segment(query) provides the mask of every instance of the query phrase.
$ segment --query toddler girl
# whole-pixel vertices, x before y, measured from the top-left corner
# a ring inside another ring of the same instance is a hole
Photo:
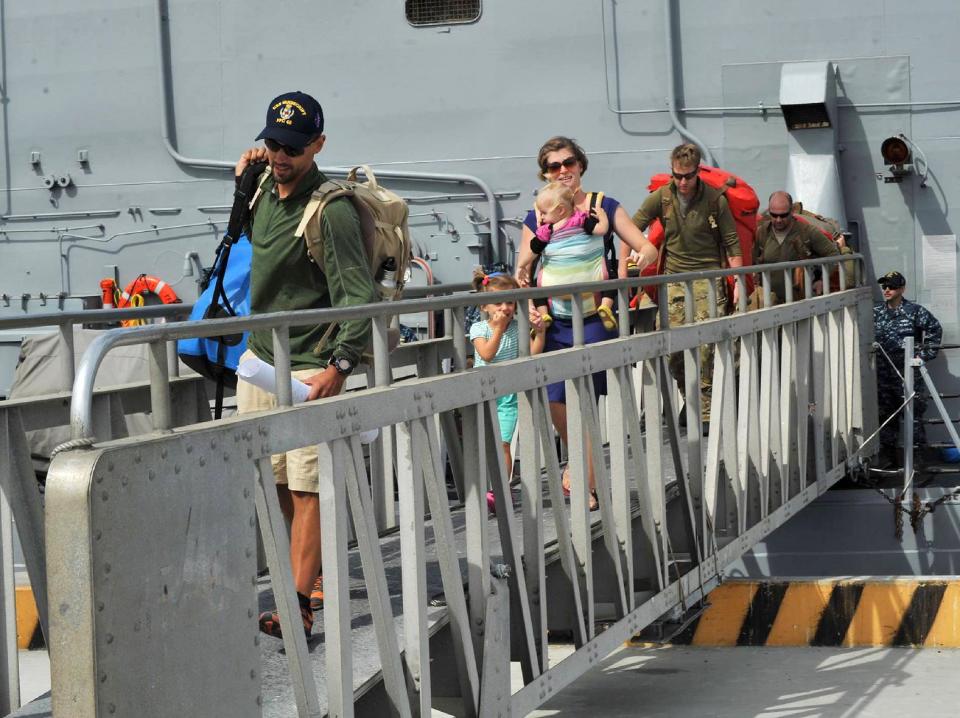
[[[469,336],[475,350],[474,366],[481,366],[519,358],[518,322],[515,318],[516,302],[496,301],[496,297],[490,297],[491,301],[479,306],[486,318],[476,322],[470,328]],[[497,410],[508,479],[512,475],[513,463],[510,449],[518,418],[518,402],[516,393],[497,398]],[[481,268],[474,272],[473,284],[475,291],[486,293],[520,288],[517,280],[509,274],[496,272],[486,275]],[[530,321],[532,333],[530,350],[532,355],[542,352],[545,341],[545,326],[538,311],[530,311]],[[488,505],[492,504],[492,493],[487,492]]]
[[[590,214],[575,209],[573,192],[560,182],[551,182],[538,192],[535,204],[539,221],[539,225],[530,246],[537,256],[543,253],[551,239],[575,241],[577,235],[604,237],[610,229],[610,223],[605,211],[598,204]],[[617,328],[617,322],[613,310],[615,294],[604,294],[596,310],[606,330],[611,332]],[[601,262],[599,271],[594,267],[565,267],[559,271],[572,273],[568,281],[582,281],[585,274],[591,279],[600,279],[609,276],[602,270],[605,265]],[[547,326],[553,321],[545,300],[538,300],[537,310]],[[585,313],[590,314],[593,297],[589,297],[591,301],[584,307]]]

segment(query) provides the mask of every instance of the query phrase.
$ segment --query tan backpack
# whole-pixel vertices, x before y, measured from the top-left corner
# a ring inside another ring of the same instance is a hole
[[[329,202],[342,197],[348,198],[356,209],[360,222],[365,254],[374,284],[383,302],[400,298],[410,271],[412,250],[408,226],[408,206],[401,197],[379,185],[370,166],[362,165],[352,168],[345,180],[329,180],[320,185],[312,194],[295,233],[295,237],[304,239],[309,258],[324,272],[322,214]],[[338,322],[332,322],[315,347],[315,353],[320,354],[338,328]],[[251,213],[272,170],[268,166],[260,177],[257,190],[250,202]],[[391,352],[399,343],[399,331],[392,327],[388,333],[388,346]],[[357,173],[361,168],[368,179],[365,183],[358,181]],[[368,362],[372,357],[368,348],[363,359]],[[383,276],[392,271],[393,279]]]
[[[390,301],[401,295],[411,264],[411,244],[408,226],[408,207],[405,201],[395,193],[380,186],[370,167],[364,165],[352,168],[345,181],[329,180],[315,190],[294,236],[304,238],[309,256],[323,271],[322,225],[320,219],[323,211],[330,202],[341,197],[348,197],[353,204],[359,216],[366,255],[375,284],[383,300]],[[394,283],[384,282],[384,273],[394,272]],[[358,172],[361,168],[368,181],[358,182]]]
[[[410,270],[412,252],[408,224],[408,207],[405,201],[395,193],[379,185],[370,166],[362,165],[352,169],[345,180],[328,180],[315,190],[305,208],[294,236],[304,239],[309,258],[324,271],[323,252],[322,212],[330,202],[341,197],[347,197],[358,213],[365,251],[372,277],[382,299],[389,301],[400,297]],[[257,191],[249,203],[252,211],[260,195],[264,184],[271,171],[269,166],[260,177]],[[384,281],[385,265],[389,266],[392,258],[394,279],[392,284]],[[366,182],[358,182],[358,172],[362,169],[367,178]]]

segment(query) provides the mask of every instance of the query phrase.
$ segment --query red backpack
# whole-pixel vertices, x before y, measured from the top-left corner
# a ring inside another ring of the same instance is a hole
[[[701,165],[699,169],[699,177],[708,186],[718,190],[726,198],[735,222],[740,241],[741,250],[745,266],[752,262],[753,245],[757,222],[757,213],[759,206],[759,199],[754,189],[741,178],[722,169]],[[648,239],[659,250],[659,260],[656,266],[652,263],[643,270],[642,276],[651,276],[662,273],[666,253],[660,249],[664,238],[664,229],[659,219],[654,219],[648,227]],[[669,173],[653,175],[647,189],[652,192],[669,183],[672,177]],[[732,296],[735,277],[727,277],[728,301]],[[656,300],[656,286],[643,288],[652,300]],[[751,275],[747,275],[747,296],[753,289],[753,280]],[[718,234],[717,239],[719,244],[720,238]]]

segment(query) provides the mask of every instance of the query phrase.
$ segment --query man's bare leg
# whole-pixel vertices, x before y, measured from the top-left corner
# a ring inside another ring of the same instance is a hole
[[[322,565],[321,530],[318,494],[291,490],[289,493],[292,505],[291,538],[291,562],[294,581],[297,592],[305,596],[309,596]]]
[[[293,504],[290,491],[285,483],[276,485],[279,504],[289,530],[293,520]]]

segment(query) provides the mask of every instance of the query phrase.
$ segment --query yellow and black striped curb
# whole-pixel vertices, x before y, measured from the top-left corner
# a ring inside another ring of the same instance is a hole
[[[32,650],[44,647],[44,640],[40,626],[37,607],[30,585],[17,585],[15,589],[16,623],[17,631],[17,644],[19,649],[28,649]]]
[[[855,578],[813,580],[735,580],[726,582],[710,593],[706,610],[670,641],[675,644],[703,646],[829,646],[860,647],[871,646],[960,647],[960,577],[923,577]],[[642,639],[636,637],[631,643],[639,643]]]

